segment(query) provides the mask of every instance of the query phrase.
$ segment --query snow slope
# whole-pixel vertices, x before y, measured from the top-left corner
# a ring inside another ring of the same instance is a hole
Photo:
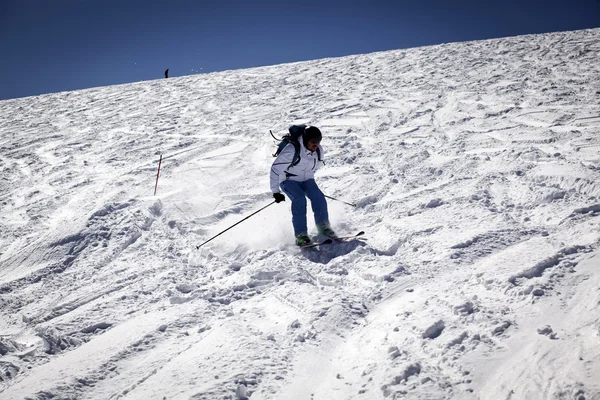
[[[600,29],[443,45],[144,82],[4,101],[0,102],[0,398],[5,399],[468,399],[600,399],[600,134]],[[281,134],[293,123],[312,123],[322,128],[328,165],[316,175],[323,192],[357,207],[329,200],[332,223],[340,234],[366,230],[368,239],[299,251],[293,244],[289,202],[274,204],[199,249],[195,247],[272,201],[267,178],[275,145],[268,130]],[[159,155],[164,156],[157,194],[153,195]]]

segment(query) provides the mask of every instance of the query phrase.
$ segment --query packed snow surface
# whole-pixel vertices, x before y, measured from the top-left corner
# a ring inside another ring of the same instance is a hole
[[[600,61],[600,29],[450,44],[160,80],[0,101],[0,399],[327,399],[600,399]],[[272,204],[268,175],[276,144],[268,130],[279,136],[293,123],[315,124],[323,131],[327,165],[316,174],[323,193],[356,206],[329,199],[331,222],[339,235],[366,231],[365,239],[302,250],[294,247],[289,202]],[[204,245],[196,247],[264,206],[268,207]],[[156,196],[154,192],[160,155],[162,161]]]

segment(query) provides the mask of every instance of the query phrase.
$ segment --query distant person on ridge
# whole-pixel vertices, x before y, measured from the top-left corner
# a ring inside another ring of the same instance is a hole
[[[165,73],[165,78],[168,78],[168,75],[169,69],[166,69],[164,75]]]
[[[326,199],[314,180],[314,173],[320,166],[324,164],[323,149],[320,144],[322,137],[321,131],[315,126],[295,125],[290,128],[290,135],[299,134],[297,141],[286,143],[272,165],[270,173],[270,187],[276,203],[285,202],[285,196],[280,192],[280,188],[291,200],[292,221],[297,245],[302,246],[311,244],[311,240],[307,233],[307,197],[310,199],[316,225],[319,233],[326,236],[335,238],[335,234],[330,226]]]

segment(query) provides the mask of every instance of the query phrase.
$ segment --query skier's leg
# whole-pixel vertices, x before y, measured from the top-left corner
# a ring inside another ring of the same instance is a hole
[[[317,228],[324,227],[329,227],[329,220],[327,204],[326,199],[321,191],[317,185],[314,179],[310,179],[302,183],[302,187],[308,198],[310,199],[315,221]]]
[[[301,182],[286,180],[281,183],[280,186],[283,191],[291,200],[292,220],[295,236],[307,234],[307,220],[306,215],[307,201],[303,190],[301,186]]]

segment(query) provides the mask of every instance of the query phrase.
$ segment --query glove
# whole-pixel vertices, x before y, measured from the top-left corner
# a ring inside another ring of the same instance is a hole
[[[281,203],[279,202],[285,201],[285,196],[281,193],[274,193],[273,195],[273,199],[274,197],[276,203]]]

